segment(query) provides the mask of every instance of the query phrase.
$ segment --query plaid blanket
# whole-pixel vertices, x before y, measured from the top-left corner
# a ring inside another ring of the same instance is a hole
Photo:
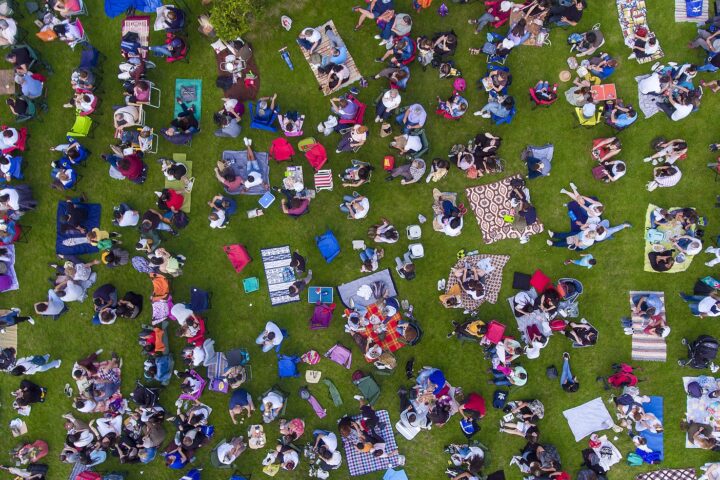
[[[337,86],[333,91],[329,89],[326,81],[327,75],[318,71],[318,66],[310,62],[311,55],[307,50],[300,48],[303,55],[308,62],[312,71],[321,87],[324,95],[327,96],[358,81],[362,77],[352,57],[348,51],[347,60],[343,63],[350,71],[350,76],[346,82]],[[312,53],[317,53],[322,56],[328,56],[332,54],[332,45],[328,37],[325,33],[326,26],[330,26],[335,33],[339,38],[339,33],[332,20],[315,28],[322,34],[322,40],[320,45],[317,50]]]
[[[633,330],[632,339],[632,352],[631,356],[632,360],[665,362],[667,358],[667,347],[665,339],[656,335],[649,335],[644,333],[647,322],[642,316],[632,315],[632,326]],[[643,295],[654,294],[660,297],[664,307],[665,301],[664,292],[650,292],[630,291],[630,304],[633,305],[632,298],[639,295]],[[666,313],[664,308],[659,314],[666,320]]]
[[[696,472],[694,468],[688,468],[686,469],[665,469],[639,474],[635,476],[635,480],[696,480],[697,478]]]
[[[511,257],[504,255],[472,255],[465,257],[457,262],[453,267],[453,269],[460,267],[466,262],[475,263],[485,258],[489,258],[494,269],[484,280],[485,291],[485,295],[477,300],[473,298],[462,290],[461,294],[461,301],[463,308],[470,310],[475,310],[483,303],[487,301],[493,304],[497,302],[498,297],[502,284],[502,275],[504,267]],[[445,294],[449,292],[453,286],[459,283],[457,278],[453,275],[451,270],[446,286]]]
[[[386,444],[385,452],[393,452],[387,457],[376,458],[370,453],[363,453],[356,450],[355,445],[359,440],[355,431],[349,437],[342,437],[343,446],[345,453],[349,470],[351,476],[359,476],[378,471],[382,471],[399,465],[399,456],[397,450],[397,444],[395,440],[388,412],[385,410],[381,410],[377,412],[379,419],[379,426],[375,429],[375,433],[385,440]],[[360,421],[361,415],[353,417],[353,421]]]
[[[391,318],[384,317],[380,308],[377,304],[372,304],[367,307],[366,319],[374,315],[382,320],[386,327],[386,331],[380,334],[374,331],[372,325],[367,325],[363,331],[357,333],[363,337],[372,339],[374,343],[379,344],[384,351],[394,352],[406,345],[402,340],[402,335],[398,332],[397,328],[402,318],[401,314],[397,311]],[[350,309],[345,309],[344,315],[347,316],[351,313]]]
[[[466,194],[475,215],[485,243],[490,244],[500,240],[511,238],[518,239],[522,236],[529,236],[543,232],[543,225],[539,218],[533,225],[525,227],[523,231],[518,231],[512,224],[505,221],[504,216],[510,215],[513,210],[509,198],[511,180],[522,178],[519,174],[496,182],[466,189]]]

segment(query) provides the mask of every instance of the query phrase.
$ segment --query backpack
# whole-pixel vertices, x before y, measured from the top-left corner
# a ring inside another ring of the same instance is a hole
[[[493,399],[492,404],[494,408],[499,409],[503,408],[507,402],[509,391],[501,389],[497,389],[493,395]]]
[[[179,211],[173,215],[172,221],[174,226],[179,229],[185,228],[189,223],[190,220],[188,215],[184,211]]]
[[[549,379],[554,379],[558,378],[558,372],[557,368],[553,365],[546,368],[546,377]]]
[[[628,466],[639,466],[643,464],[643,460],[641,456],[636,453],[632,452],[630,453],[629,453],[626,460]]]
[[[687,392],[690,397],[694,398],[698,398],[702,397],[703,393],[703,389],[701,385],[696,381],[693,381],[688,384],[687,388]]]

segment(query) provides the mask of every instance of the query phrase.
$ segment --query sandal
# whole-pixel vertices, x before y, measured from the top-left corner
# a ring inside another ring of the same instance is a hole
[[[481,50],[477,48],[469,48],[469,53],[472,55],[479,55],[481,52]]]

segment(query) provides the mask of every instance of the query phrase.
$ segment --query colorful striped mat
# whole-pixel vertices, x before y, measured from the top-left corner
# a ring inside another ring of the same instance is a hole
[[[632,352],[631,356],[632,360],[665,362],[667,358],[667,346],[664,338],[654,335],[650,335],[643,333],[647,321],[641,317],[633,314],[632,317],[633,332],[632,339]],[[630,301],[632,309],[632,297],[640,295],[654,294],[660,296],[664,307],[665,301],[663,292],[652,292],[630,291]],[[666,313],[663,307],[663,311],[659,314],[665,317]]]

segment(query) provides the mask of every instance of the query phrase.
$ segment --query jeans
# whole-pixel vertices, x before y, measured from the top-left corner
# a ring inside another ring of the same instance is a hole
[[[380,37],[384,40],[389,40],[392,36],[393,34],[392,29],[394,21],[390,21],[385,24],[382,28],[380,33]]]
[[[692,314],[696,316],[700,314],[699,309],[699,302],[706,297],[699,295],[687,295],[681,294],[682,299],[687,302]]]
[[[397,268],[403,268],[404,265],[412,263],[412,259],[409,252],[406,252],[401,260],[400,256],[395,258]]]
[[[265,332],[262,332],[256,339],[256,344],[261,345],[262,345],[262,350],[264,353],[268,352],[274,348],[276,347],[270,343],[265,344],[265,340],[264,336]]]
[[[340,205],[340,208],[341,212],[350,214],[350,210],[346,203],[352,202],[356,197],[350,195],[346,195],[342,198],[344,203]]]
[[[568,247],[567,238],[577,234],[574,232],[555,232],[552,238],[553,246],[560,247]]]
[[[44,372],[49,370],[53,368],[56,368],[60,366],[60,360],[55,360],[51,362],[48,362],[51,355],[47,354],[43,356],[44,360],[44,364],[38,367],[36,372]]]
[[[150,45],[149,50],[153,52],[155,55],[160,56],[172,57],[173,53],[168,46],[163,45],[161,46],[151,46]]]
[[[566,357],[563,362],[562,370],[560,378],[560,384],[563,385],[567,383],[574,383],[569,361]]]
[[[443,216],[445,218],[450,217],[455,213],[459,212],[458,208],[454,206],[452,202],[448,200],[443,200],[442,202]]]
[[[544,174],[539,170],[535,170],[531,167],[542,163],[541,161],[533,157],[527,158],[528,172],[528,179],[534,179],[540,177]]]
[[[297,41],[297,43],[305,50],[310,50],[313,48],[314,44],[307,40],[303,38],[299,38],[295,40]]]
[[[481,16],[477,19],[476,24],[475,31],[476,33],[481,31],[488,23],[496,21],[495,20],[495,16],[491,14],[486,12]]]
[[[493,373],[493,381],[496,386],[508,386],[512,385],[510,381],[507,378],[505,374],[496,370],[493,370],[492,375]]]
[[[173,231],[172,226],[167,223],[163,222],[159,222],[158,226],[156,228],[157,230],[162,231]]]
[[[376,249],[368,247],[367,248],[359,253],[360,258],[363,263],[372,259],[375,255]]]
[[[480,110],[483,112],[488,112],[492,115],[496,117],[501,118],[507,117],[511,112],[497,102],[490,102]]]
[[[261,168],[258,161],[256,160],[248,160],[246,170],[248,175],[249,174],[255,172],[262,174]]]
[[[714,72],[718,70],[718,67],[716,67],[710,63],[706,63],[706,64],[699,67],[697,67],[697,71],[702,72]]]
[[[688,45],[691,48],[695,48],[700,47],[709,52],[714,53],[709,50],[706,40],[712,35],[710,32],[703,30],[698,30],[696,38]]]

